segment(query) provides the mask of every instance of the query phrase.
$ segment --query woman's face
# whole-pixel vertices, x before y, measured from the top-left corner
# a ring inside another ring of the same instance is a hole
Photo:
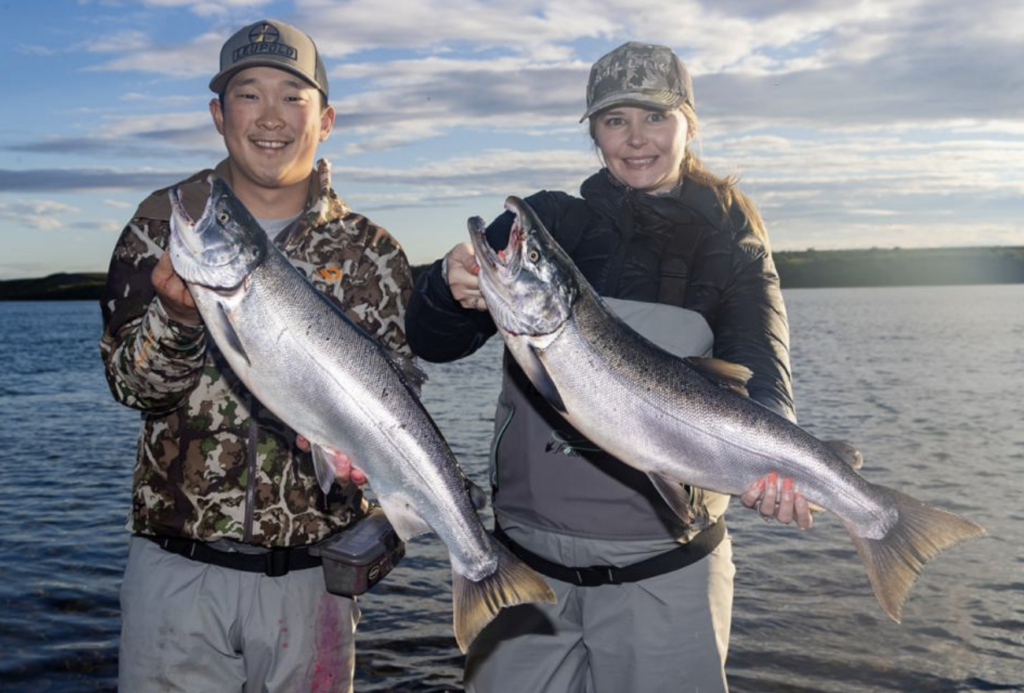
[[[622,183],[636,190],[648,193],[668,192],[678,184],[689,135],[687,122],[681,110],[653,110],[630,106],[615,106],[592,116],[595,141],[610,172]]]

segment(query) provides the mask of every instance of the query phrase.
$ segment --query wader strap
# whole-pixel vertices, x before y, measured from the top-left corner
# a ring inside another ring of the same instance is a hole
[[[154,542],[167,551],[195,561],[246,572],[262,573],[270,577],[281,577],[293,570],[301,570],[320,566],[322,562],[319,557],[311,555],[306,547],[286,548],[275,548],[263,553],[247,553],[224,551],[212,548],[206,542],[182,538],[136,535]]]
[[[535,554],[509,538],[496,522],[493,536],[534,570],[548,577],[579,586],[589,587],[612,584],[632,583],[681,569],[700,560],[712,552],[724,538],[726,526],[724,516],[696,535],[691,541],[676,548],[643,561],[619,568],[612,566],[570,567],[550,561]]]

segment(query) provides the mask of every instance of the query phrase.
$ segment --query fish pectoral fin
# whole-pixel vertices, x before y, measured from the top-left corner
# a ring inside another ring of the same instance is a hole
[[[557,387],[540,358],[535,347],[531,345],[523,353],[519,363],[530,380],[538,391],[550,405],[563,415],[567,414],[567,409]]]
[[[666,475],[652,472],[648,475],[655,488],[675,514],[683,521],[688,524],[692,524],[696,518],[696,512],[693,506],[689,487]]]
[[[685,357],[684,361],[708,379],[721,387],[731,390],[745,397],[748,396],[746,386],[753,374],[751,370],[745,366],[716,358],[696,357]]]
[[[217,318],[220,325],[220,329],[226,338],[226,343],[228,347],[240,355],[250,367],[252,365],[245,349],[236,331],[233,326],[226,310],[223,304],[218,303]],[[221,346],[220,341],[217,346]]]
[[[407,541],[416,536],[432,532],[432,528],[418,513],[410,502],[400,496],[394,495],[384,496],[378,495],[377,500],[397,533],[403,541]]]
[[[317,479],[322,491],[326,495],[336,479],[336,470],[334,464],[331,460],[331,453],[323,446],[315,444],[311,444],[311,449],[314,468]]]

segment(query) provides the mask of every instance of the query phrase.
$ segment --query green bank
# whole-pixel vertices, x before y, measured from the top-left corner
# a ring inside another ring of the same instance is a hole
[[[1024,283],[1024,246],[1018,247],[976,247],[968,248],[831,250],[779,251],[774,254],[783,289],[801,288],[950,285]],[[21,279],[0,281],[0,300],[99,300],[105,280],[104,273],[59,273],[40,278]],[[412,267],[415,278],[427,268],[426,264]]]

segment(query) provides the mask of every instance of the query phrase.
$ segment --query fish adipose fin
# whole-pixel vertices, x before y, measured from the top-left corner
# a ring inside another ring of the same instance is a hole
[[[722,387],[732,390],[744,396],[748,396],[746,385],[753,374],[749,368],[720,359],[700,357],[689,357],[682,359],[688,364],[708,379]]]
[[[476,583],[453,569],[453,621],[455,636],[463,654],[482,630],[495,618],[502,608],[529,603],[553,603],[557,601],[555,594],[544,578],[514,555],[504,545],[491,540],[499,561],[495,572]]]
[[[987,531],[979,525],[955,514],[927,504],[893,489],[881,488],[898,512],[897,520],[882,539],[873,539],[859,536],[855,527],[849,522],[844,523],[860,555],[877,598],[883,609],[895,621],[899,624],[903,606],[924,565],[942,551],[968,539],[984,535]]]
[[[863,455],[855,446],[848,442],[843,440],[824,440],[823,443],[838,457],[849,465],[853,469],[858,470],[862,468],[863,464]]]
[[[520,364],[531,382],[550,405],[563,415],[567,414],[567,409],[557,388],[539,357],[535,348],[531,345],[523,354],[523,358],[519,359]]]
[[[403,380],[412,392],[419,398],[421,394],[422,385],[427,381],[428,377],[426,373],[420,367],[414,358],[393,350],[386,350],[387,355],[391,363],[401,375]]]
[[[696,517],[690,494],[689,488],[677,480],[665,475],[651,472],[648,476],[658,492],[676,515],[687,525],[693,524]]]

